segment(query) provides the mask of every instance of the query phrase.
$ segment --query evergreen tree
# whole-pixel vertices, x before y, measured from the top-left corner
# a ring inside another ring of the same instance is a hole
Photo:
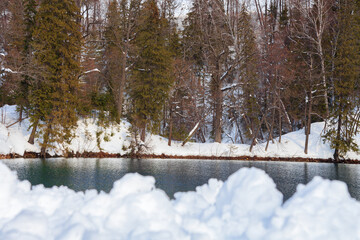
[[[5,83],[2,84],[1,88],[4,92],[3,97],[7,97],[6,102],[12,104],[17,104],[19,112],[19,117],[20,125],[23,118],[24,109],[28,106],[28,87],[30,83],[30,79],[31,71],[30,67],[33,54],[30,48],[30,44],[32,39],[32,34],[34,26],[34,20],[36,12],[36,2],[32,0],[14,0],[9,3],[9,10],[11,17],[9,23],[8,31],[6,31],[8,45],[6,49],[7,52],[6,61],[7,68],[12,69],[5,77]]]
[[[164,24],[167,22],[160,15],[156,0],[146,0],[143,5],[140,16],[140,22],[138,26],[135,44],[138,53],[132,73],[132,81],[129,87],[129,91],[132,104],[132,119],[134,124],[141,129],[141,140],[145,141],[145,130],[148,129],[154,131],[159,125],[162,111],[164,103],[167,98],[172,82],[170,75],[171,69],[171,54],[166,45],[166,40],[164,34]]]
[[[118,0],[114,0],[109,3],[107,15],[107,21],[104,33],[105,42],[104,57],[104,75],[110,95],[111,95],[115,107],[112,112],[118,122],[119,122],[122,114],[124,99],[125,87],[126,87],[129,63],[132,47],[132,40],[135,34],[135,28],[140,6],[140,0],[121,0],[119,5]]]
[[[251,26],[250,15],[247,13],[245,5],[243,4],[241,9],[239,21],[239,25],[238,29],[240,38],[238,42],[240,51],[239,50],[240,56],[237,56],[238,59],[243,59],[240,69],[240,74],[242,81],[243,85],[242,90],[242,105],[243,107],[241,115],[246,116],[247,120],[252,127],[247,133],[250,138],[253,138],[252,132],[255,132],[254,126],[259,125],[260,106],[258,103],[258,98],[257,93],[258,87],[257,64],[257,52],[255,39],[255,35]]]
[[[120,92],[124,91],[124,84],[121,84],[122,76],[125,73],[121,71],[121,66],[123,61],[119,61],[126,57],[122,50],[123,38],[123,34],[121,26],[121,17],[119,8],[117,0],[113,0],[109,3],[104,34],[105,43],[104,52],[104,74],[105,80],[107,84],[108,89],[108,93],[113,99],[112,103],[107,109],[119,122],[122,108],[122,103],[119,102],[120,98]]]
[[[36,67],[39,71],[36,83],[32,85],[30,100],[31,107],[30,116],[32,124],[36,124],[40,121],[39,125],[42,150],[41,151],[42,156],[45,156],[47,148],[52,147],[56,144],[62,145],[64,143],[70,141],[73,136],[72,130],[76,126],[77,120],[76,108],[77,104],[77,99],[78,81],[80,73],[80,62],[81,38],[79,20],[79,10],[73,0],[42,0],[36,19],[37,24],[34,33],[34,41],[33,46],[35,53]]]
[[[187,15],[186,19],[185,19],[183,24],[185,29],[182,31],[184,48],[184,54],[187,60],[193,62],[196,66],[196,67],[200,68],[204,65],[202,40],[201,37],[201,29],[200,27],[201,25],[199,8],[201,10],[200,1],[196,0],[193,3],[192,7]]]
[[[4,50],[8,53],[5,59],[5,64],[7,68],[13,70],[10,72],[6,72],[4,77],[5,81],[1,84],[1,88],[3,92],[2,100],[4,100],[13,104],[17,101],[19,93],[21,93],[20,84],[19,84],[22,79],[20,74],[17,73],[22,70],[23,60],[24,36],[25,35],[24,16],[24,9],[23,5],[22,0],[15,0],[8,3],[9,18],[8,27],[4,33],[7,45],[6,43]]]
[[[331,112],[331,120],[325,135],[325,139],[330,141],[331,147],[335,149],[334,154],[334,159],[337,160],[345,156],[348,151],[359,151],[358,147],[354,140],[354,138],[359,121],[354,116],[354,110],[359,107],[359,84],[360,72],[359,68],[360,62],[360,12],[359,5],[354,1],[343,1],[338,5],[339,9],[337,15],[337,32],[338,36],[337,49],[335,58],[334,81],[334,92],[335,102]]]
[[[24,27],[24,36],[22,48],[23,64],[23,68],[25,71],[20,82],[19,91],[17,98],[17,104],[19,107],[19,118],[21,122],[23,114],[24,108],[29,108],[29,99],[28,101],[29,87],[33,79],[31,77],[31,67],[33,60],[33,53],[31,45],[32,44],[34,27],[35,27],[35,23],[36,9],[37,5],[35,0],[23,0],[24,8],[24,17],[23,21]]]
[[[220,143],[222,139],[223,104],[224,98],[222,89],[224,82],[228,81],[232,71],[237,68],[235,66],[237,61],[232,61],[230,52],[232,51],[233,41],[230,31],[229,22],[227,18],[224,3],[223,1],[208,0],[210,1],[195,0],[185,22],[184,37],[184,42],[187,46],[185,50],[189,50],[189,57],[198,67],[199,74],[202,74],[206,80],[210,80],[206,84],[209,88],[210,98],[208,98],[212,108],[213,117],[212,122],[212,133],[214,141]],[[204,76],[204,72],[206,72],[208,76]]]

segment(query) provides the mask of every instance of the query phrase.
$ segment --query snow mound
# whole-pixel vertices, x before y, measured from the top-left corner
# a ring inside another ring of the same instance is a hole
[[[316,177],[308,185],[298,185],[297,193],[282,205],[282,195],[277,189],[271,178],[262,170],[244,168],[233,174],[224,182],[211,178],[207,184],[197,187],[195,192],[175,193],[175,200],[170,200],[162,190],[155,187],[155,179],[150,176],[145,177],[138,174],[128,174],[116,182],[109,194],[92,190],[84,192],[75,192],[65,187],[45,188],[41,185],[31,187],[29,181],[19,181],[15,173],[11,171],[0,161],[0,239],[15,240],[21,239],[30,240],[54,239],[58,240],[95,239],[195,239],[246,239],[250,240],[261,239],[281,240],[288,239],[360,239],[360,204],[351,198],[344,183],[326,180]]]

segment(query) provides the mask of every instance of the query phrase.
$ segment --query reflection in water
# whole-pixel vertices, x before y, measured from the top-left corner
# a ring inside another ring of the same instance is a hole
[[[143,175],[150,175],[155,177],[157,187],[163,189],[171,198],[175,192],[195,190],[195,187],[207,183],[210,178],[216,178],[224,181],[233,173],[239,169],[245,167],[254,167],[262,169],[273,179],[279,189],[284,195],[285,200],[292,196],[296,190],[296,186],[300,183],[305,184],[312,180],[314,176],[319,176],[333,180],[340,180],[346,182],[348,186],[350,194],[355,198],[360,200],[360,165],[307,163],[263,162],[237,161],[209,160],[180,160],[168,159],[170,160],[158,159],[143,160],[135,159],[77,159],[49,159],[45,160],[35,159],[18,159],[0,160],[4,163],[17,172],[20,180],[26,179],[30,181],[32,185],[42,184],[46,187],[65,185],[76,191],[83,191],[89,189],[94,189],[101,191],[110,192],[114,182],[119,179],[127,173],[137,172]]]

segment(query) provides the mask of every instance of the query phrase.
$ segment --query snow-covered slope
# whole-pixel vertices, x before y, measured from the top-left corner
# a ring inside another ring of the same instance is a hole
[[[70,145],[57,146],[56,150],[49,153],[62,155],[64,148],[75,153],[92,152],[98,152],[103,151],[109,153],[113,153],[126,154],[131,141],[129,131],[130,123],[124,122],[118,125],[111,125],[105,128],[97,125],[95,119],[83,119],[78,121],[78,128],[76,129],[75,136]],[[40,152],[39,142],[35,142],[35,145],[32,145],[27,142],[29,138],[31,130],[29,127],[30,124],[29,119],[26,119],[20,124],[19,123],[9,126],[18,120],[18,114],[16,111],[16,106],[10,106],[6,105],[0,109],[0,154],[17,153],[15,154],[23,155],[25,151],[30,152]]]
[[[332,158],[333,152],[328,143],[325,143],[321,137],[324,125],[324,123],[313,123],[309,140],[309,147],[308,154],[304,154],[304,144],[305,140],[304,129],[284,135],[280,144],[276,138],[274,143],[270,142],[268,150],[265,151],[266,143],[256,145],[250,153],[249,150],[249,145],[244,144],[214,143],[188,143],[184,146],[179,142],[173,141],[172,146],[168,146],[168,140],[162,137],[155,135],[148,135],[145,144],[147,148],[144,153],[149,154],[179,156],[203,156],[210,157],[214,156],[221,157],[251,156],[264,157],[282,157],[287,158],[292,157],[315,158]],[[124,121],[119,125],[114,125],[104,128],[97,126],[95,119],[83,119],[78,122],[78,127],[75,133],[76,137],[69,146],[59,146],[55,153],[62,155],[62,151],[66,148],[74,153],[93,152],[102,152],[124,154],[128,153],[131,140],[131,134],[129,131],[130,124]],[[27,143],[30,133],[28,118],[21,125],[15,124],[10,127],[6,127],[17,121],[18,117],[15,106],[6,106],[0,109],[0,154],[17,153],[15,154],[23,155],[25,151],[32,152],[40,152],[39,144],[32,145]],[[360,154],[353,152],[348,153],[347,158],[360,160]],[[360,134],[356,137],[356,141],[360,146]]]
[[[166,240],[210,240],[233,239],[254,240],[267,239],[271,240],[302,239],[311,240],[360,239],[360,203],[350,197],[345,183],[315,178],[307,185],[299,185],[293,197],[283,204],[282,195],[276,188],[271,178],[262,170],[244,168],[233,174],[224,182],[214,179],[209,180],[208,184],[197,187],[195,192],[176,193],[174,200],[170,200],[163,190],[155,188],[155,179],[150,176],[145,177],[138,174],[128,174],[116,182],[109,194],[92,190],[84,192],[75,192],[65,187],[55,187],[48,189],[40,185],[32,187],[28,181],[19,181],[15,174],[0,162],[0,239],[13,240],[76,240],[80,239],[95,240],[127,239]]]
[[[274,143],[270,142],[267,152],[265,151],[266,143],[255,145],[251,153],[249,150],[249,145],[245,144],[211,143],[187,143],[183,148],[180,142],[174,142],[171,147],[166,145],[167,139],[155,135],[151,136],[149,140],[147,140],[149,147],[149,153],[153,153],[159,155],[163,153],[171,155],[186,156],[217,156],[222,157],[245,156],[272,157],[293,157],[316,158],[332,158],[333,152],[328,143],[324,143],[320,136],[324,126],[324,123],[312,123],[312,129],[309,141],[309,149],[308,154],[304,153],[305,136],[303,130],[298,131],[283,135],[280,144],[276,138]],[[348,155],[354,159],[360,159],[360,155],[353,153]]]

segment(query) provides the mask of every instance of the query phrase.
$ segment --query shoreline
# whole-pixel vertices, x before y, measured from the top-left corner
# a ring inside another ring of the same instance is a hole
[[[184,156],[163,154],[159,155],[151,154],[128,154],[124,155],[118,154],[114,154],[103,152],[86,152],[82,153],[70,153],[66,156],[54,155],[54,156],[47,154],[46,158],[121,158],[144,159],[182,159],[205,160],[215,160],[252,161],[285,162],[301,162],[305,163],[312,162],[316,163],[355,164],[360,164],[359,160],[348,159],[344,159],[339,161],[335,161],[331,158],[323,159],[325,158],[313,158],[291,157],[269,157],[247,156],[236,156],[232,157],[220,156],[206,156],[190,155]],[[26,159],[37,158],[41,158],[40,153],[32,152],[25,152],[24,155],[14,154],[0,154],[0,159],[11,159],[22,158]]]

